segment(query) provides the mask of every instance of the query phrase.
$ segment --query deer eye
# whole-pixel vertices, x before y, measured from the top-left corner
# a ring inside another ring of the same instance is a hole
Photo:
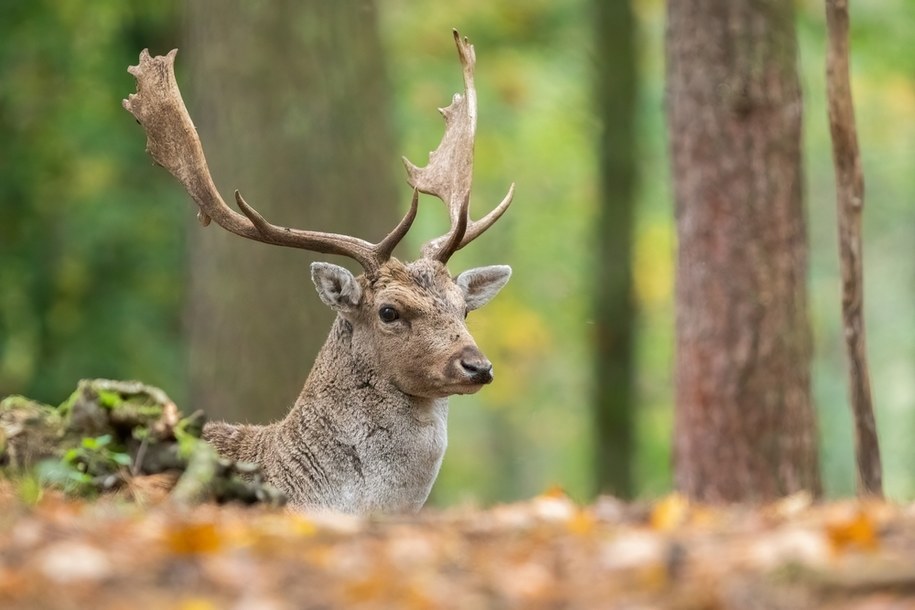
[[[390,306],[382,306],[379,311],[379,316],[382,321],[386,323],[390,323],[396,321],[400,316],[398,312],[394,307]]]

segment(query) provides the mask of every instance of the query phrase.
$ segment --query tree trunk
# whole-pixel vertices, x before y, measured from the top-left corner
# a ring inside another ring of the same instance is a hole
[[[635,313],[632,297],[632,240],[636,177],[635,105],[636,91],[635,21],[629,1],[609,2],[598,0],[594,3],[597,53],[596,92],[597,113],[602,123],[599,145],[601,188],[596,240],[597,250],[595,292],[595,314],[596,332],[594,417],[595,421],[595,472],[598,491],[629,498],[632,494],[633,414],[633,333]]]
[[[807,249],[801,173],[801,97],[796,66],[797,56],[792,0],[773,0],[764,4],[751,0],[671,0],[667,42],[669,123],[678,237],[676,360],[675,479],[677,487],[688,496],[707,501],[753,501],[773,498],[800,490],[820,491],[815,421],[810,394],[811,341],[807,312],[805,276]]]
[[[847,0],[826,0],[826,9],[828,36],[827,73],[828,106],[836,180],[837,212],[842,290],[842,316],[849,372],[849,393],[854,423],[858,494],[864,496],[883,496],[882,468],[871,389],[865,337],[863,268],[861,227],[864,202],[864,179],[855,121],[850,79],[849,52],[849,17]]]
[[[352,234],[375,242],[393,227],[409,202],[409,193],[399,202],[394,180],[399,157],[388,123],[386,82],[373,2],[364,0],[247,2],[224,3],[211,0],[188,2],[186,55],[190,67],[191,111],[206,149],[214,178],[228,202],[235,187],[270,221],[282,225]],[[213,417],[262,423],[282,416],[295,400],[334,317],[318,300],[309,278],[308,263],[316,259],[314,254],[249,242],[215,228],[191,228],[190,301],[187,318],[190,339],[191,407],[204,409]]]

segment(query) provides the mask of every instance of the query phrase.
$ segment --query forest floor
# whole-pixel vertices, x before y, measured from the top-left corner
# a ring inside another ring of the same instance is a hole
[[[915,505],[851,501],[819,504],[800,494],[767,506],[718,508],[692,505],[675,494],[652,503],[625,504],[606,497],[589,506],[578,506],[557,490],[524,502],[482,509],[427,510],[410,517],[356,518],[331,514],[304,514],[285,509],[206,504],[187,509],[163,499],[143,506],[119,497],[79,502],[48,491],[37,502],[25,503],[12,493],[0,494],[0,607],[6,610],[159,608],[182,610],[241,609],[273,610],[323,608],[507,608],[838,609],[915,608]]]

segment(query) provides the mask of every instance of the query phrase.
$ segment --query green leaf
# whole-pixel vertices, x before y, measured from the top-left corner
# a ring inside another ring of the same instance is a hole
[[[67,478],[75,482],[83,484],[91,484],[92,480],[91,476],[85,473],[74,470],[72,470],[67,473]]]
[[[112,437],[109,433],[95,438],[89,437],[84,437],[81,444],[84,449],[95,450],[101,449],[109,445],[112,441]]]
[[[123,466],[129,466],[132,461],[129,455],[125,453],[117,452],[111,452],[109,457],[116,463]]]
[[[98,390],[98,399],[101,406],[111,409],[115,408],[120,405],[123,401],[122,397],[117,392],[106,390]]]

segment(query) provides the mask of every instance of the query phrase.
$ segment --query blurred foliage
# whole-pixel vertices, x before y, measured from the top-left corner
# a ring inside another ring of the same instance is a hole
[[[180,196],[149,170],[141,132],[119,104],[134,87],[125,68],[144,46],[173,46],[177,26],[173,2],[133,3],[105,0],[90,4],[47,0],[32,2],[4,2],[0,7],[0,194],[0,394],[21,393],[48,402],[58,402],[81,376],[140,377],[154,383],[180,387],[183,376],[180,324],[183,243],[180,219],[186,211]]]
[[[462,83],[448,32],[455,26],[476,44],[479,117],[473,211],[476,218],[498,202],[512,180],[518,184],[514,206],[496,227],[452,260],[454,272],[479,264],[510,263],[516,272],[505,292],[468,321],[481,347],[496,364],[496,382],[475,396],[452,399],[448,453],[433,497],[436,503],[526,497],[556,483],[581,499],[591,487],[589,430],[591,231],[596,212],[596,124],[591,105],[594,56],[589,5],[585,0],[473,0],[441,4],[428,0],[378,0],[401,147],[392,154],[392,172],[399,152],[421,164],[440,138],[442,123],[434,108],[445,106]],[[80,376],[136,377],[163,387],[181,403],[185,386],[181,328],[183,232],[191,223],[184,198],[162,172],[150,171],[139,131],[118,103],[134,86],[124,69],[144,46],[160,50],[172,47],[180,19],[175,3],[137,5],[101,0],[87,8],[47,1],[3,4],[0,14],[0,248],[0,395],[19,391],[46,401],[57,402]],[[915,262],[911,254],[915,228],[915,173],[915,56],[908,52],[915,24],[915,2],[882,0],[852,6],[853,82],[866,181],[865,262],[869,350],[889,494],[898,498],[915,498],[914,449],[907,437],[915,425]],[[633,0],[639,23],[640,74],[639,159],[641,177],[634,257],[635,292],[640,309],[638,333],[638,443],[635,478],[642,496],[668,491],[672,419],[673,279],[675,236],[669,184],[664,113],[663,0]],[[805,154],[810,243],[810,304],[815,343],[814,389],[821,420],[824,478],[829,494],[848,494],[854,490],[853,454],[840,317],[834,191],[825,102],[825,25],[821,0],[798,2],[798,31],[805,102]],[[437,200],[423,197],[411,248],[445,229],[445,215]]]

